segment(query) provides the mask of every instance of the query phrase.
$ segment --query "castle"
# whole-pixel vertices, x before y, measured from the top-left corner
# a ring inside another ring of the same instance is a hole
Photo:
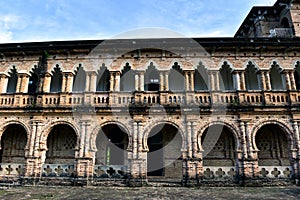
[[[1,140],[0,161],[0,182],[15,181],[24,183],[53,181],[62,182],[81,182],[93,184],[105,180],[121,180],[130,185],[140,185],[156,180],[178,180],[184,185],[219,182],[246,184],[252,180],[264,182],[281,181],[299,184],[300,174],[300,143],[299,136],[300,114],[300,0],[278,0],[272,7],[253,7],[233,38],[177,38],[145,39],[116,39],[101,41],[73,41],[0,44],[0,136]]]

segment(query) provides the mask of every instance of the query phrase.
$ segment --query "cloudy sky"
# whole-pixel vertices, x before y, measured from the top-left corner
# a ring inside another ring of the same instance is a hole
[[[264,5],[269,6],[274,4],[276,0],[109,0],[37,0],[0,0],[0,43],[15,42],[40,41],[67,40],[92,39],[105,39],[114,37],[119,34],[137,29],[153,27],[165,28],[189,37],[220,37],[233,36],[235,32],[253,5]]]

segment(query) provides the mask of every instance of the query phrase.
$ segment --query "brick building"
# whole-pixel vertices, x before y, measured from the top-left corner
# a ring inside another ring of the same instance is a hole
[[[185,185],[223,181],[243,184],[250,180],[298,182],[300,175],[300,145],[299,136],[300,114],[300,16],[300,1],[278,0],[273,7],[254,7],[250,12],[233,38],[209,38],[131,39],[96,41],[74,41],[4,44],[0,44],[0,136],[1,140],[0,161],[0,180],[43,181],[80,181],[95,183],[104,180],[126,180],[127,184],[138,185],[156,180],[179,180]]]

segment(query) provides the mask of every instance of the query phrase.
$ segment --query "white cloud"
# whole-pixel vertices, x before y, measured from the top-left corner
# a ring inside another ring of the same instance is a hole
[[[15,15],[3,15],[5,16],[0,16],[0,41],[1,43],[10,42],[13,40],[13,30],[11,29],[20,28],[21,24],[20,23],[20,17],[19,17]]]

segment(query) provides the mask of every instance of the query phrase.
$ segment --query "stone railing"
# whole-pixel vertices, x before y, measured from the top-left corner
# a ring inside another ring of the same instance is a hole
[[[224,167],[208,166],[204,166],[204,169],[203,178],[209,180],[213,179],[216,180],[233,180],[235,179],[237,175],[237,171],[235,167]]]
[[[0,163],[0,176],[11,176],[15,177],[19,176],[23,176],[25,172],[25,168],[24,164],[10,163]]]
[[[111,165],[107,166],[99,165],[95,165],[94,168],[94,178],[112,178],[121,179],[126,177],[127,170],[127,166],[121,165]]]
[[[83,106],[102,107],[121,107],[135,105],[142,105],[149,106],[157,104],[171,106],[183,106],[190,105],[207,107],[212,105],[237,106],[296,106],[300,105],[300,92],[296,91],[251,91],[247,92],[243,91],[238,91],[234,92],[175,92],[177,93],[169,92],[110,92],[88,93],[52,93],[32,95],[24,94],[0,94],[0,108],[38,108],[43,107],[47,108],[56,107],[79,107]]]
[[[75,165],[61,164],[44,164],[42,167],[42,177],[73,177],[75,175],[74,166]]]
[[[283,178],[287,179],[291,178],[292,174],[292,168],[289,166],[259,166],[259,177],[264,178]]]

